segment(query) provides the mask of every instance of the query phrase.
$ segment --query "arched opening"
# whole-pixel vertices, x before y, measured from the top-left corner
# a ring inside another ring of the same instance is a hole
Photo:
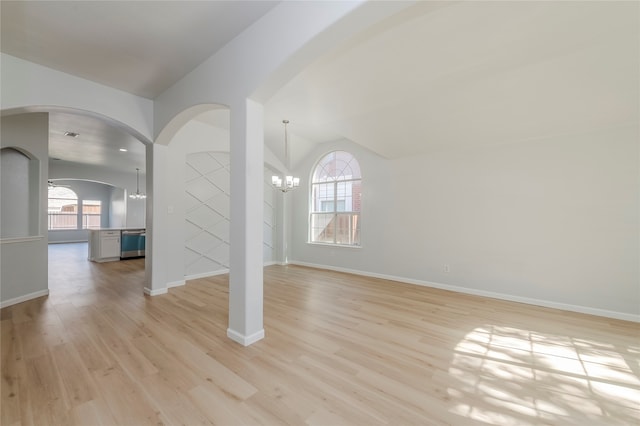
[[[152,143],[141,132],[111,118],[94,112],[63,107],[31,106],[2,111],[3,145],[3,158],[7,148],[14,148],[21,154],[30,153],[28,162],[38,162],[39,166],[29,166],[29,191],[19,191],[20,197],[10,195],[11,190],[4,191],[4,183],[15,188],[11,182],[23,174],[13,168],[21,162],[9,161],[3,171],[11,177],[3,181],[2,202],[4,219],[4,207],[12,206],[7,200],[12,199],[17,203],[29,193],[28,207],[21,208],[21,217],[28,222],[25,232],[19,232],[20,237],[30,237],[29,242],[23,247],[17,242],[5,246],[9,235],[4,235],[5,230],[25,229],[25,226],[3,226],[3,284],[2,307],[48,293],[49,260],[56,261],[47,255],[49,242],[88,242],[87,230],[91,228],[136,226],[144,228],[145,212],[145,201],[126,204],[126,193],[136,189],[136,165],[144,171],[146,164],[146,145]],[[50,214],[48,210],[48,180],[64,184],[60,179],[70,179],[66,182],[84,182],[85,186],[102,187],[101,191],[85,191],[72,215],[76,216],[76,233],[83,233],[84,237],[68,236],[59,241],[49,238],[48,233]],[[14,269],[9,257],[13,250],[28,254],[31,270],[16,264]],[[113,212],[117,210],[128,216],[116,221]],[[86,248],[78,254],[86,261]],[[25,281],[33,284],[33,289],[20,284]],[[138,222],[133,222],[134,215]]]
[[[260,107],[251,103],[250,109],[251,117],[241,118],[247,111],[238,110],[238,116],[232,117],[230,109],[220,105],[199,105],[181,113],[164,129],[153,147],[153,167],[164,172],[152,175],[153,209],[156,213],[153,218],[151,249],[154,254],[152,269],[152,287],[144,290],[151,295],[164,293],[171,287],[183,285],[189,280],[231,272],[229,277],[230,297],[229,307],[230,325],[227,336],[246,345],[263,337],[262,314],[257,308],[252,309],[251,331],[239,330],[234,325],[245,301],[238,302],[236,294],[244,292],[255,306],[262,306],[262,267],[279,261],[280,250],[274,246],[282,240],[277,237],[277,197],[270,185],[272,170],[267,170],[263,159],[262,146],[250,148],[244,145],[261,141],[263,131]],[[249,185],[244,179],[247,163],[251,163],[251,173],[261,170],[260,174],[254,173]],[[248,150],[256,154],[252,158],[246,158]],[[245,291],[249,285],[254,285],[253,291]],[[245,265],[248,258],[252,260],[250,266]]]
[[[215,257],[220,261],[217,270],[223,269],[229,263],[224,261],[224,256],[213,256],[210,252],[214,249],[212,240],[223,246],[223,241],[213,236],[207,227],[212,219],[208,217],[193,221],[201,225],[195,233],[184,217],[193,207],[186,191],[186,183],[190,178],[194,169],[188,165],[187,158],[190,153],[208,151],[229,152],[229,107],[217,104],[205,104],[194,106],[176,115],[162,130],[148,153],[152,160],[149,176],[148,188],[150,195],[153,217],[148,217],[147,228],[147,253],[151,252],[153,261],[149,264],[150,257],[147,257],[147,271],[151,271],[145,292],[151,295],[162,294],[169,288],[185,284],[185,280],[194,276],[211,275],[214,271],[211,265],[188,269],[196,262],[185,247],[187,240],[199,247],[206,245],[199,252],[208,254],[205,258]],[[209,207],[206,212],[213,214],[214,210],[223,211],[223,207]],[[229,196],[229,189],[222,187],[221,192]],[[207,112],[210,122],[199,116]],[[191,190],[198,192],[203,190],[202,186]],[[229,167],[226,163],[222,168],[228,172]],[[211,205],[215,200],[207,200]],[[223,200],[220,196],[217,201]]]
[[[162,189],[163,193],[159,199],[166,200],[164,205],[154,207],[156,211],[169,212],[165,217],[155,216],[154,221],[164,221],[162,234],[157,238],[168,238],[174,243],[161,245],[158,249],[163,251],[167,287],[184,284],[186,280],[227,273],[230,269],[230,201],[231,191],[230,124],[231,110],[223,105],[209,104],[196,106],[179,114],[161,133],[153,149],[158,149],[166,143],[166,165],[154,161],[154,166],[170,172],[171,179],[165,182],[164,188],[154,188],[154,195]],[[263,264],[268,265],[282,262],[282,239],[279,235],[281,223],[279,216],[280,202],[270,183],[275,168],[265,161],[264,169],[263,208]],[[185,241],[181,247],[174,242]]]

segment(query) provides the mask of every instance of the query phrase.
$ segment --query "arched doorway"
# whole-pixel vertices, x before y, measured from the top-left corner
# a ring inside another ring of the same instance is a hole
[[[33,106],[2,111],[2,147],[9,146],[32,153],[34,158],[39,161],[40,167],[33,183],[36,202],[29,209],[27,216],[34,215],[37,229],[24,241],[9,241],[3,237],[2,263],[3,267],[3,282],[1,306],[6,306],[36,297],[48,294],[48,255],[47,196],[50,173],[57,169],[60,177],[108,182],[120,182],[121,187],[133,188],[121,171],[110,172],[107,167],[98,167],[88,160],[103,161],[104,164],[116,163],[122,165],[123,161],[109,162],[95,153],[104,155],[109,148],[123,154],[118,144],[123,142],[122,138],[113,138],[114,134],[125,135],[141,147],[140,153],[145,153],[145,144],[152,143],[141,132],[112,118],[94,112],[62,107]],[[52,117],[67,123],[85,123],[82,133],[95,139],[100,135],[105,134],[111,136],[102,142],[102,149],[94,149],[91,155],[82,152],[81,135],[75,138],[71,135],[65,136],[59,128],[52,128]],[[50,141],[52,137],[75,139],[71,143],[58,151],[72,156],[65,160],[58,156],[48,159],[51,151]],[[58,165],[50,168],[50,163],[66,162],[74,166],[61,173]],[[14,260],[11,254],[15,251],[17,259],[29,258],[29,266],[25,267]],[[146,157],[142,154],[139,159],[144,166]],[[3,202],[7,200],[3,192]]]

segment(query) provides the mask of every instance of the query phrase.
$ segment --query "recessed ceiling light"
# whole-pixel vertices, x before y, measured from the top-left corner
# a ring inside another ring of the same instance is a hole
[[[76,138],[79,136],[79,133],[68,131],[67,131],[63,134],[66,136]]]
[[[119,151],[123,152],[127,152],[128,150],[125,148],[120,148]]]

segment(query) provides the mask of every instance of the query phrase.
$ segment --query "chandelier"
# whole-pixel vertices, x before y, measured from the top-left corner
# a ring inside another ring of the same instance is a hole
[[[276,175],[272,175],[272,186],[277,189],[285,193],[289,191],[294,190],[298,188],[300,184],[300,178],[289,175],[285,175],[284,177]],[[288,137],[287,126],[290,121],[286,119],[282,121],[284,125],[284,129],[285,138],[284,136],[285,150],[284,149],[285,156],[285,166],[289,169],[288,154]]]
[[[137,187],[136,192],[129,195],[129,198],[134,199],[144,199],[146,198],[146,194],[140,192],[139,189],[139,168],[136,168],[137,180]]]

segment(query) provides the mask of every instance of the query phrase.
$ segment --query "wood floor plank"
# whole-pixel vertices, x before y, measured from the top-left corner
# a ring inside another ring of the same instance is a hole
[[[78,425],[106,426],[115,425],[118,421],[111,413],[107,406],[98,399],[93,399],[73,407],[70,413],[70,423]]]
[[[100,264],[86,261],[86,244],[50,246],[50,295],[0,310],[1,425],[176,425],[214,424],[237,425],[468,425],[515,424],[634,425],[640,423],[640,324],[485,298],[380,279],[295,266],[271,266],[264,270],[264,321],[266,338],[246,348],[226,337],[228,322],[228,275],[197,279],[157,297],[144,296],[144,258]]]
[[[102,371],[94,371],[92,375],[99,389],[101,399],[105,401],[111,414],[120,425],[132,425],[163,424],[162,413],[146,395],[144,390],[139,386],[139,382],[137,382],[127,375],[125,371],[118,367],[113,367]]]
[[[251,418],[256,420],[249,424],[272,425],[302,425],[305,423],[303,419],[296,410],[291,410],[285,402],[278,398],[274,398],[267,394],[262,392],[258,392],[241,404],[241,409],[249,414]]]
[[[69,414],[70,408],[65,403],[63,386],[61,381],[60,372],[56,368],[51,355],[48,351],[44,354],[36,357],[29,358],[25,360],[26,373],[24,383],[28,396],[26,406],[26,410],[32,414],[33,424],[38,425],[46,424],[61,425],[70,423],[70,418]],[[24,394],[21,388],[21,401]]]
[[[153,376],[159,376],[165,382],[178,392],[184,393],[193,388],[201,383],[202,378],[192,370],[183,368],[176,367],[181,365],[179,358],[164,350],[163,346],[153,339],[146,336],[142,336],[131,341],[137,349],[153,364],[157,371]]]
[[[14,424],[20,421],[20,400],[19,381],[24,372],[22,357],[18,339],[16,335],[16,330],[12,323],[11,319],[3,319],[1,323],[0,360],[0,372],[1,376],[0,387],[0,391],[2,404],[0,412],[0,424]]]
[[[104,332],[98,337],[103,343],[103,347],[107,347],[109,353],[118,365],[130,375],[139,378],[159,372],[152,362],[133,345],[131,336],[124,336],[119,333],[115,327],[111,329],[103,329]]]
[[[253,423],[251,417],[241,409],[240,401],[230,396],[215,388],[203,386],[197,386],[188,392],[189,397],[193,402],[207,417],[213,424],[228,425],[244,425]]]
[[[55,369],[60,377],[61,385],[67,409],[72,409],[77,406],[94,399],[97,395],[94,383],[88,370],[84,365],[83,361],[71,343],[67,343],[50,348]]]
[[[149,398],[153,401],[155,406],[159,408],[170,424],[181,425],[204,425],[213,424],[211,420],[197,407],[189,397],[188,391],[184,391],[174,386],[174,384],[160,373],[147,376],[141,379],[141,383]]]
[[[317,406],[323,402],[317,399],[308,390],[311,384],[305,380],[301,380],[288,369],[291,362],[267,355],[254,357],[251,363],[246,365],[241,374],[248,381],[256,384],[258,391],[252,398],[257,394],[261,394],[278,405],[281,413],[286,412],[292,414],[286,418],[299,418],[303,420],[309,417]],[[252,399],[246,401],[248,406]]]
[[[309,357],[300,357],[297,363],[290,366],[298,376],[306,376],[313,383],[312,392],[320,399],[325,398],[324,405],[327,409],[320,411],[336,416],[343,416],[358,424],[377,425],[386,425],[388,421],[384,413],[367,398],[364,389],[359,389],[353,385],[354,376],[349,375],[345,377],[334,375],[324,365],[316,363]],[[309,418],[316,418],[317,410]],[[336,424],[346,423],[344,419]]]
[[[90,372],[98,370],[105,370],[116,365],[117,361],[100,336],[99,331],[90,321],[84,324],[75,328],[69,332],[71,342],[81,358],[85,367]]]

